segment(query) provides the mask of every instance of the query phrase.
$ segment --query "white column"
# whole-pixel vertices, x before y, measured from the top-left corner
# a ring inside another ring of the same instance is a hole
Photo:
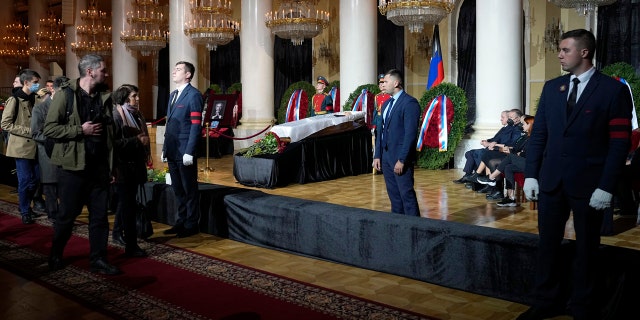
[[[28,18],[29,23],[28,38],[28,45],[29,49],[37,46],[37,34],[40,30],[40,19],[46,18],[47,6],[46,0],[36,0],[29,3]],[[29,68],[39,73],[43,83],[49,79],[49,70],[41,63],[36,59],[34,55],[29,55]]]
[[[261,131],[273,122],[274,107],[273,103],[274,97],[274,39],[269,28],[265,24],[265,14],[272,9],[272,0],[241,0],[241,32],[240,36],[241,46],[241,81],[243,88],[241,125],[236,129],[235,136],[240,137],[246,137]],[[235,140],[234,145],[236,149],[246,148],[252,144],[255,139]]]
[[[480,139],[491,138],[500,127],[499,119],[501,110],[517,108],[522,109],[522,45],[523,41],[522,30],[522,1],[480,0],[476,2],[476,38],[476,78],[477,112],[474,137]]]
[[[129,24],[126,20],[126,13],[132,10],[131,0],[112,0],[112,65],[113,72],[110,75],[112,78],[114,90],[123,84],[132,84],[138,86],[138,65],[136,53],[128,51],[124,43],[120,39],[121,34],[124,30],[129,28]]]
[[[522,102],[522,86],[523,76],[522,72],[523,10],[521,1],[485,0],[477,0],[476,5],[476,121],[473,127],[475,131],[469,139],[464,139],[456,150],[455,159],[456,167],[462,167],[465,161],[464,154],[466,150],[480,148],[480,140],[490,138],[498,131],[501,125],[499,120],[501,111],[514,108],[523,109]]]
[[[191,15],[189,8],[189,2],[181,0],[169,0],[169,29],[170,33],[169,42],[169,60],[170,66],[169,70],[172,71],[175,64],[179,61],[186,61],[191,63],[195,66],[198,66],[198,58],[196,46],[191,43],[189,37],[186,36],[184,32],[184,24],[190,19]],[[199,70],[196,68],[196,73],[191,81],[191,84],[202,92],[204,92],[206,88],[198,88],[198,72],[209,72],[205,70]],[[173,90],[176,84],[171,83],[171,90]]]
[[[340,20],[340,86],[341,96],[340,106],[344,105],[349,96],[358,86],[369,83],[377,83],[377,6],[377,1],[341,0],[339,10]]]
[[[76,33],[77,29],[77,26],[84,24],[80,16],[80,10],[86,10],[87,6],[85,1],[75,1],[74,20],[74,25],[66,25],[65,30],[66,35],[65,48],[66,61],[65,66],[66,72],[66,76],[71,79],[74,79],[79,77],[78,63],[80,59],[72,49],[71,44],[76,42],[79,38]]]

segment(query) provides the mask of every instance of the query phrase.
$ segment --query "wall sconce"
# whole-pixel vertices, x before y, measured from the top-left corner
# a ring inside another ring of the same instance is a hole
[[[418,34],[414,34],[415,39],[416,43],[416,50],[422,57],[426,57],[430,54],[432,45],[431,40],[425,33],[420,33]]]
[[[333,48],[330,43],[324,40],[318,45],[318,50],[313,50],[312,55],[312,60],[314,67],[318,60],[323,61],[332,68],[338,65],[339,59]]]
[[[562,25],[559,18],[556,22],[556,18],[552,18],[552,22],[546,26],[544,38],[545,52],[558,52],[559,48],[559,44],[561,35],[563,34],[563,30]]]

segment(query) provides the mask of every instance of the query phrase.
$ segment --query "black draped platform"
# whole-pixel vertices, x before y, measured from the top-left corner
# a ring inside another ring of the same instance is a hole
[[[243,185],[255,187],[270,188],[285,186],[290,183],[305,183],[329,180],[347,176],[352,176],[372,172],[372,138],[370,130],[365,126],[359,126],[349,130],[334,134],[309,137],[300,141],[289,144],[283,153],[272,155],[262,155],[250,158],[246,158],[239,154],[234,155],[234,175],[237,181]]]
[[[534,234],[417,217],[412,217],[282,196],[270,195],[260,191],[200,183],[201,214],[200,231],[241,242],[402,276],[456,289],[530,305],[532,301],[530,294],[533,287],[538,236]],[[601,319],[627,319],[626,315],[635,312],[636,291],[640,284],[640,251],[603,245],[600,251],[598,300],[604,313]],[[147,183],[146,188],[154,220],[167,224],[175,223],[175,206],[170,185]],[[574,251],[574,241],[565,241],[563,257],[567,259],[564,264],[568,267]],[[571,279],[568,268],[564,279]]]

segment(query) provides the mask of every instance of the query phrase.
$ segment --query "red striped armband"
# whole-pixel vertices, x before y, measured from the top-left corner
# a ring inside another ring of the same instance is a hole
[[[190,112],[190,116],[191,124],[194,125],[199,125],[201,122],[202,113],[200,112]]]
[[[630,130],[631,124],[630,119],[624,118],[614,118],[609,121],[609,131],[610,139],[630,139]]]

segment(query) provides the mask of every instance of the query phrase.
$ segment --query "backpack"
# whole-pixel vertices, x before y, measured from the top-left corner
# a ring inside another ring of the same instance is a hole
[[[68,87],[65,87],[66,103],[66,122],[68,122],[70,115],[73,110],[73,105],[74,93],[72,89]],[[44,144],[45,150],[47,157],[51,158],[55,144],[57,143],[57,139],[53,138],[46,137]]]

